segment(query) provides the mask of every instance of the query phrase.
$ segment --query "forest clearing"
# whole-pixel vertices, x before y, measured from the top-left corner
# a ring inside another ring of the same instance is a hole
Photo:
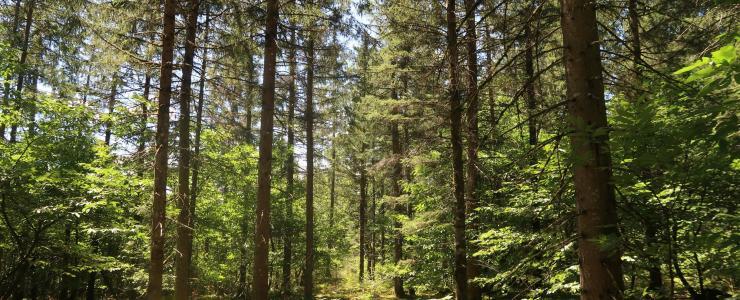
[[[731,0],[0,0],[0,300],[7,299],[422,299],[426,300],[539,299],[737,299],[740,276],[740,59],[740,3]]]

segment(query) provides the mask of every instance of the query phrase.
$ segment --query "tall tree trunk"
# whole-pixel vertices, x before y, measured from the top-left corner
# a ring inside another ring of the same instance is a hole
[[[334,222],[336,195],[336,148],[335,144],[336,136],[336,119],[332,125],[332,138],[331,161],[330,186],[330,213],[329,222],[330,228],[334,228]]]
[[[447,0],[447,51],[449,63],[450,126],[451,132],[453,179],[455,204],[454,209],[454,237],[455,241],[454,260],[454,275],[456,299],[467,299],[467,277],[466,244],[466,212],[464,184],[464,169],[462,153],[462,138],[461,134],[462,110],[461,92],[459,84],[456,13],[456,0]]]
[[[20,22],[21,0],[15,0],[13,20],[13,25],[8,35],[12,37],[10,42],[13,47],[17,46],[18,40],[17,33]],[[3,100],[2,104],[3,108],[3,113],[8,114],[7,108],[9,104],[10,97],[11,91],[10,78],[9,74],[5,76],[5,80],[3,94]],[[0,138],[5,138],[6,128],[5,124],[3,122],[0,126]]]
[[[397,121],[393,120],[391,126],[392,155],[393,156],[391,196],[395,198],[400,197],[401,193],[400,183],[402,175],[402,167],[400,162],[402,153],[399,126]],[[394,218],[394,264],[398,265],[403,255],[403,236],[401,232],[401,223]],[[406,297],[403,285],[403,279],[399,276],[393,277],[394,285],[394,293],[397,298],[402,298]],[[395,213],[404,214],[403,206],[398,203],[394,199],[393,209]],[[391,97],[397,101],[398,95],[394,88],[391,92]],[[394,108],[392,114],[398,114],[397,108]]]
[[[633,57],[633,61],[634,83],[639,85],[642,76],[640,66],[642,58],[641,42],[639,30],[640,24],[637,0],[629,0],[628,3],[629,25],[630,34],[631,38],[631,48]]]
[[[258,187],[256,213],[254,268],[253,272],[254,288],[254,299],[269,299],[269,273],[268,262],[270,231],[271,181],[273,130],[273,118],[275,106],[275,84],[277,45],[277,25],[279,16],[279,0],[267,0],[264,59],[262,110],[261,114],[258,171]]]
[[[108,110],[108,116],[109,120],[105,124],[106,129],[105,130],[104,141],[106,146],[110,146],[111,142],[112,132],[112,121],[111,119],[115,110],[115,104],[117,89],[117,83],[118,79],[116,75],[114,74],[111,79],[111,90],[110,92],[107,106]]]
[[[475,15],[476,5],[474,0],[465,0],[466,13],[468,17],[466,25],[467,83],[467,99],[468,103],[467,114],[467,130],[468,136],[467,159],[467,175],[465,187],[466,208],[468,216],[474,216],[478,205],[478,196],[477,192],[479,183],[478,164],[478,150],[479,146],[478,123],[479,100],[478,81],[477,41]],[[467,262],[467,277],[470,281],[480,275],[480,266],[478,261],[469,255]],[[480,286],[471,282],[468,286],[468,299],[473,300],[478,300],[482,299],[482,292]],[[470,235],[473,236],[477,233],[477,219],[472,219],[468,227]],[[476,252],[477,248],[471,244],[470,249],[471,254]]]
[[[21,48],[21,54],[19,64],[24,69],[27,60],[31,29],[33,21],[33,13],[35,6],[35,1],[32,0],[27,3],[26,19],[24,31],[24,39]],[[21,69],[18,76],[18,80],[16,84],[16,100],[14,104],[17,109],[22,109],[22,93],[26,72]],[[11,126],[9,141],[13,143],[17,141],[17,131],[18,125],[14,123]]]
[[[295,108],[297,100],[296,94],[297,70],[296,51],[295,46],[289,50],[289,75],[290,79],[288,101],[287,138],[289,152],[286,164],[286,187],[288,195],[287,197],[286,210],[287,227],[285,231],[283,254],[283,295],[284,299],[289,299],[291,294],[291,284],[292,242],[294,230],[292,223],[293,216],[294,184],[294,152],[295,142],[293,126],[294,122]],[[292,46],[296,43],[296,35],[293,29],[290,37]]]
[[[574,176],[579,240],[578,246],[580,269],[581,299],[622,299],[624,287],[619,247],[606,249],[596,241],[606,239],[618,241],[619,237],[615,195],[611,181],[611,161],[608,143],[609,139],[606,112],[595,7],[594,2],[587,0],[562,0],[561,22],[565,49],[565,61],[569,119],[572,132],[570,136],[573,155],[579,158],[574,167]]]
[[[140,128],[139,139],[138,152],[143,158],[143,154],[146,148],[146,135],[148,119],[148,106],[150,90],[151,80],[151,76],[148,71],[145,75],[143,90],[141,107],[142,113]]]
[[[526,22],[524,26],[525,32],[525,70],[526,76],[524,89],[525,87],[528,121],[528,141],[531,151],[535,148],[538,141],[538,132],[536,118],[536,104],[535,81],[534,54],[536,47],[536,41],[537,37],[534,35],[531,23],[536,21],[534,13],[537,5],[533,2],[529,6],[529,8],[531,19]],[[533,151],[529,160],[530,165],[534,165],[537,161],[537,157]]]
[[[360,235],[360,241],[359,250],[360,254],[359,271],[359,281],[362,283],[364,279],[364,273],[367,243],[366,239],[367,221],[366,210],[367,212],[367,171],[365,170],[365,166],[364,161],[361,160],[360,177],[359,183],[360,187],[360,203],[359,207]],[[364,152],[364,143],[362,151]]]
[[[196,110],[196,121],[194,147],[192,167],[192,175],[190,193],[190,227],[194,229],[195,225],[197,197],[199,188],[199,174],[201,161],[200,156],[203,113],[205,90],[205,85],[207,78],[208,49],[210,29],[210,6],[206,4],[205,8],[206,18],[205,22],[203,46],[203,54],[201,64],[201,71],[200,75],[198,100]],[[193,270],[191,270],[190,277],[195,278],[198,274],[193,274]],[[190,244],[190,249],[192,249],[193,238],[191,235]],[[189,259],[192,263],[192,250]]]
[[[372,203],[370,209],[370,220],[371,226],[369,226],[370,236],[369,248],[368,259],[368,274],[371,280],[374,279],[374,269],[376,261],[376,216],[377,202],[376,185],[376,181],[374,177],[371,177],[371,191]]]
[[[151,230],[152,234],[151,240],[149,277],[147,291],[148,299],[162,299],[162,282],[164,255],[165,229],[165,213],[167,197],[166,193],[167,185],[168,161],[169,113],[170,107],[173,67],[175,24],[176,0],[164,0],[163,29],[160,78],[160,84],[156,134],[155,143],[154,186]]]
[[[306,57],[307,61],[306,72],[306,107],[305,111],[306,133],[306,206],[306,251],[304,281],[304,299],[308,300],[313,298],[313,292],[314,284],[313,280],[314,262],[314,161],[314,139],[313,135],[314,115],[313,99],[314,79],[314,32],[310,32],[306,47]]]
[[[176,247],[177,251],[175,277],[175,299],[188,299],[191,293],[190,282],[190,271],[193,233],[190,200],[190,162],[191,158],[190,141],[190,111],[192,75],[196,42],[197,21],[199,13],[199,0],[189,0],[187,6],[186,34],[184,58],[183,58],[181,90],[180,94],[179,143],[178,188],[177,203],[180,209],[178,216],[177,237]]]

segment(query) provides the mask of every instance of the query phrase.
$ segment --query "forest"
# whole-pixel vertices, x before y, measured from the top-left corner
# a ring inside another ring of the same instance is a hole
[[[735,0],[0,0],[0,299],[458,299],[682,299],[703,300],[740,298],[740,61],[740,4]]]

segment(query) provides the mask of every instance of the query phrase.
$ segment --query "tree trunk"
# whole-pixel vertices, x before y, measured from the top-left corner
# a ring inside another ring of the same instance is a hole
[[[146,134],[148,119],[148,105],[150,89],[151,81],[151,75],[147,72],[145,76],[142,98],[143,98],[141,105],[142,114],[140,127],[141,126],[139,139],[138,152],[142,157],[144,152],[146,148]]]
[[[525,87],[528,122],[528,142],[531,150],[535,149],[538,139],[538,132],[536,118],[536,104],[534,64],[535,60],[534,55],[537,37],[534,36],[531,23],[536,20],[531,19],[525,23],[525,38],[526,42],[525,51],[525,68],[526,78]],[[531,152],[529,161],[530,165],[536,164],[537,158],[534,152]],[[529,11],[530,11],[532,18],[534,18],[535,3],[531,3]]]
[[[454,220],[454,237],[455,241],[454,262],[455,299],[467,299],[467,280],[466,241],[465,230],[466,225],[464,179],[464,170],[462,154],[462,139],[461,132],[462,112],[461,93],[459,85],[456,12],[456,0],[447,0],[447,50],[449,65],[450,121],[452,152],[453,179],[455,203],[453,216]]]
[[[206,5],[206,15],[203,46],[203,55],[202,57],[198,99],[196,111],[196,121],[194,147],[192,167],[192,175],[190,193],[190,227],[193,228],[195,227],[197,196],[199,187],[200,155],[201,141],[202,125],[205,89],[205,85],[207,78],[207,72],[208,50],[210,27],[210,7]],[[192,269],[190,273],[190,278],[196,278],[198,274],[194,274]],[[190,249],[192,249],[193,238],[191,235],[190,244]],[[192,263],[192,250],[189,259]]]
[[[335,145],[336,133],[336,125],[332,124],[333,128],[332,129],[332,138],[331,161],[330,188],[330,213],[329,222],[330,228],[334,228],[334,222],[336,195],[336,149]]]
[[[313,298],[314,246],[314,164],[313,160],[314,156],[314,144],[313,129],[314,117],[313,112],[314,66],[314,33],[310,32],[306,47],[306,57],[307,61],[306,72],[306,108],[305,112],[306,126],[306,200],[306,251],[304,281],[304,299],[308,300]]]
[[[108,110],[108,118],[112,118],[115,108],[115,101],[117,90],[117,83],[118,79],[115,73],[111,80],[111,89],[107,106]],[[109,119],[105,124],[106,128],[105,130],[104,141],[106,146],[110,146],[112,134],[112,120]]]
[[[370,210],[370,222],[373,224],[370,228],[370,237],[368,259],[368,266],[367,268],[370,279],[374,279],[374,269],[376,261],[376,225],[377,227],[376,218],[377,201],[376,186],[376,182],[374,178],[371,178],[371,185],[372,187],[371,192],[372,202]]]
[[[12,37],[10,41],[10,46],[14,47],[17,45],[18,41],[17,33],[20,22],[21,0],[15,0],[13,20],[13,25],[8,35]],[[9,104],[10,97],[11,91],[10,78],[10,74],[5,75],[5,80],[3,92],[3,100],[2,104],[3,108],[3,113],[8,114],[7,108]],[[4,123],[0,125],[0,138],[5,138],[6,128]]]
[[[191,158],[190,143],[190,111],[192,75],[196,42],[197,21],[199,13],[199,0],[189,0],[187,6],[186,34],[184,58],[183,58],[181,90],[179,97],[180,105],[179,134],[178,194],[177,200],[180,210],[178,215],[177,240],[176,246],[177,250],[175,277],[175,299],[188,299],[191,293],[190,282],[190,271],[193,233],[192,210],[190,206],[190,162]]]
[[[295,108],[297,100],[296,91],[297,73],[296,47],[291,47],[289,54],[289,75],[290,79],[288,101],[287,138],[289,152],[286,164],[286,188],[288,193],[286,207],[286,213],[287,225],[285,232],[283,254],[283,266],[282,270],[283,274],[283,299],[289,299],[292,292],[291,287],[292,242],[294,230],[292,225],[293,215],[293,204],[294,196],[293,192],[294,188],[294,155],[295,139],[293,126],[294,122]],[[295,45],[296,41],[296,35],[294,29],[291,33],[291,44]]]
[[[176,0],[164,0],[163,29],[160,78],[160,84],[155,147],[154,180],[154,188],[151,229],[152,235],[151,240],[149,277],[147,291],[148,299],[162,299],[162,282],[164,255],[165,229],[165,219],[168,160],[169,115],[172,81],[174,47]]]
[[[579,239],[578,246],[580,269],[581,299],[622,299],[623,283],[619,246],[605,249],[596,241],[606,239],[613,242],[619,241],[619,237],[615,195],[611,181],[611,161],[608,144],[608,127],[607,123],[595,6],[591,0],[562,0],[562,17],[561,21],[565,51],[565,61],[567,88],[569,121],[572,153],[578,159],[574,166],[574,176]]]
[[[402,167],[400,162],[402,151],[401,147],[399,127],[398,122],[394,120],[391,125],[392,154],[393,156],[391,196],[397,199],[401,194],[401,189],[400,184],[402,173]],[[401,223],[394,219],[394,264],[397,265],[403,257],[403,236],[400,231],[401,227]],[[402,298],[407,297],[403,287],[403,279],[399,276],[394,276],[394,293],[397,298]],[[395,213],[402,214],[404,213],[403,206],[398,203],[394,199],[393,209]],[[398,94],[394,88],[391,92],[391,97],[396,100],[398,99]],[[397,109],[394,107],[393,113],[397,114]]]
[[[360,161],[362,165],[360,171],[360,205],[359,209],[360,233],[360,248],[359,277],[359,281],[363,283],[364,277],[365,259],[367,244],[366,238],[367,222],[367,218],[366,214],[367,208],[367,172],[365,168],[364,162]],[[362,149],[364,153],[364,143]]]
[[[640,25],[637,0],[629,0],[628,3],[629,23],[629,27],[631,39],[631,45],[632,49],[633,61],[634,82],[639,85],[642,76],[640,66],[642,58],[642,54],[640,37],[639,30]]]
[[[32,0],[27,3],[26,21],[24,31],[24,39],[21,48],[21,55],[19,65],[24,69],[27,60],[31,29],[33,21],[33,13],[35,5],[35,1]],[[16,88],[16,100],[14,105],[18,109],[22,109],[22,92],[26,73],[22,68],[19,73]],[[12,144],[17,141],[17,131],[18,125],[12,123],[9,140]]]
[[[478,150],[479,146],[478,125],[479,95],[478,88],[477,38],[476,31],[475,15],[476,5],[474,0],[465,0],[466,14],[469,16],[466,23],[467,81],[467,98],[468,103],[467,114],[467,130],[468,136],[467,159],[467,175],[465,187],[466,208],[468,216],[474,216],[478,205],[478,196],[477,192],[479,183],[478,166]],[[479,276],[480,272],[479,262],[471,256],[478,249],[471,244],[469,257],[467,263],[467,278],[471,280]],[[471,282],[468,286],[468,299],[473,300],[478,300],[482,299],[482,292],[480,286]],[[473,218],[468,226],[469,233],[473,238],[477,231],[477,220]]]
[[[271,182],[273,126],[275,91],[276,60],[277,48],[277,31],[279,0],[268,0],[266,20],[262,104],[258,169],[258,188],[256,214],[254,269],[253,279],[254,283],[254,299],[269,299],[269,273],[268,262],[270,231]]]

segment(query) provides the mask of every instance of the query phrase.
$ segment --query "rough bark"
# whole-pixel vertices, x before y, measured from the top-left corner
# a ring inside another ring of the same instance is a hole
[[[262,103],[259,150],[258,171],[258,186],[256,212],[255,245],[253,278],[254,282],[254,299],[269,299],[269,273],[268,262],[270,231],[271,181],[273,134],[273,118],[275,106],[275,86],[277,43],[277,27],[279,11],[279,0],[267,0],[264,60]]]
[[[456,0],[447,0],[447,51],[449,67],[450,126],[451,132],[453,180],[455,202],[453,215],[454,221],[454,238],[455,242],[454,259],[454,275],[456,299],[467,299],[467,270],[466,247],[466,216],[465,209],[464,172],[461,129],[462,125],[462,99],[459,83],[457,37]]]
[[[608,143],[609,139],[605,103],[595,7],[593,1],[583,0],[562,0],[561,24],[565,49],[565,60],[570,134],[572,153],[576,159],[574,163],[574,176],[578,229],[578,246],[580,269],[581,299],[622,299],[623,283],[619,246],[607,247],[596,241],[606,239],[613,243],[618,243],[619,237],[615,195],[611,180],[611,161]]]
[[[33,14],[35,6],[35,1],[32,0],[27,3],[26,20],[24,30],[24,39],[21,45],[21,54],[19,64],[21,67],[25,66],[27,60],[31,29],[33,21]],[[24,85],[24,81],[26,73],[22,68],[19,73],[16,85],[16,97],[14,105],[19,110],[22,106],[22,92]],[[17,132],[18,124],[12,124],[11,127],[9,140],[12,144],[17,141]]]
[[[477,49],[477,39],[475,17],[476,4],[474,0],[465,0],[466,14],[470,16],[466,22],[466,45],[467,67],[467,99],[468,103],[467,114],[467,131],[468,135],[467,156],[467,175],[465,187],[466,208],[468,217],[474,215],[478,205],[478,196],[477,192],[479,183],[478,164],[478,149],[479,145],[478,124],[478,117],[479,105]],[[480,267],[479,262],[471,256],[477,250],[471,243],[467,265],[467,276],[470,281],[480,275]],[[468,299],[473,300],[478,300],[482,298],[482,292],[480,286],[471,282],[468,286]],[[468,228],[470,234],[475,234],[477,229],[476,219],[471,219]]]
[[[108,110],[108,117],[111,118],[115,110],[115,104],[117,89],[117,83],[118,79],[114,74],[111,81],[111,90],[110,92],[107,106]],[[112,121],[108,120],[105,125],[106,129],[105,130],[104,141],[106,146],[110,146],[112,134]]]
[[[18,41],[17,33],[20,22],[21,0],[15,0],[14,8],[13,21],[13,25],[10,29],[9,36],[11,36],[10,45],[15,46],[17,45]],[[11,91],[10,78],[9,74],[5,76],[5,82],[4,84],[2,105],[4,115],[9,112],[5,109],[8,107],[10,98]],[[0,137],[5,138],[6,128],[4,123],[0,125]]]
[[[360,171],[360,178],[359,182],[360,188],[360,205],[359,209],[360,233],[360,246],[359,277],[359,281],[363,282],[364,279],[365,263],[367,243],[366,239],[367,223],[367,173],[365,169],[364,163],[363,162]],[[363,152],[364,150],[364,144],[363,146]]]
[[[631,38],[631,48],[633,59],[633,63],[634,81],[639,84],[642,76],[640,68],[640,64],[642,59],[642,50],[639,30],[640,24],[639,18],[638,5],[637,0],[629,0],[628,3],[629,25],[629,30]]]
[[[201,161],[200,156],[202,127],[203,121],[203,114],[205,91],[205,84],[207,80],[207,75],[208,49],[210,29],[210,7],[206,5],[206,18],[204,27],[203,54],[201,64],[201,68],[199,87],[199,92],[196,110],[196,117],[195,134],[192,158],[192,175],[190,192],[190,227],[195,229],[197,199],[199,188],[199,174]],[[197,278],[197,274],[193,274],[191,269],[190,278]],[[193,237],[190,238],[190,249],[192,249]],[[192,250],[189,254],[192,262]]]
[[[162,299],[162,281],[164,257],[166,197],[168,164],[169,115],[171,95],[174,47],[176,0],[164,0],[162,49],[161,56],[160,84],[156,135],[155,142],[154,185],[151,231],[150,262],[147,295],[148,299]]]
[[[292,242],[294,229],[292,225],[293,213],[293,204],[294,196],[293,192],[294,188],[294,153],[295,141],[293,125],[294,123],[295,107],[297,99],[296,94],[296,83],[297,79],[296,72],[297,68],[296,53],[295,47],[291,47],[289,54],[289,75],[290,79],[288,101],[287,136],[287,141],[289,149],[289,153],[286,163],[286,188],[288,193],[286,207],[286,218],[288,221],[285,231],[283,254],[283,266],[282,270],[283,280],[283,295],[284,299],[289,299],[292,291],[291,286]],[[295,31],[291,31],[291,44],[295,44],[296,40],[296,36]]]
[[[336,129],[335,124],[333,124],[332,133],[332,139],[331,162],[330,187],[330,214],[329,221],[330,227],[334,227],[334,222],[336,195],[336,148],[334,144],[336,137]]]
[[[193,233],[190,200],[190,163],[191,159],[190,140],[190,106],[192,91],[192,75],[196,43],[197,20],[199,13],[200,0],[189,0],[187,4],[186,31],[185,49],[182,68],[181,87],[179,98],[180,105],[179,128],[179,154],[178,177],[178,189],[177,202],[179,209],[177,230],[175,284],[175,299],[188,299],[191,293],[190,280],[190,271]]]
[[[535,62],[534,54],[536,46],[536,38],[533,32],[531,23],[535,21],[533,16],[535,7],[535,3],[531,3],[529,11],[532,19],[531,19],[525,23],[525,53],[524,57],[525,65],[525,87],[528,123],[528,142],[531,150],[535,148],[538,140],[538,133],[536,115],[536,109],[535,76],[534,62]],[[537,161],[535,153],[531,153],[529,163],[533,165]]]
[[[311,31],[306,46],[306,57],[307,61],[306,72],[306,107],[305,111],[306,133],[306,208],[306,252],[304,278],[304,299],[308,300],[313,298],[313,294],[314,282],[313,278],[314,266],[314,161],[314,139],[313,135],[314,117],[313,97],[314,81],[314,35]]]
[[[391,135],[393,160],[391,186],[391,196],[396,198],[400,197],[401,193],[400,183],[402,175],[402,167],[400,162],[402,150],[401,147],[399,127],[398,122],[394,120],[391,125]],[[398,264],[402,258],[403,254],[403,236],[400,231],[401,227],[401,223],[394,219],[394,264]],[[403,279],[398,276],[393,277],[394,285],[394,292],[396,297],[401,298],[407,297],[403,286]],[[402,214],[404,213],[403,206],[395,201],[394,200],[393,209],[396,213]],[[391,97],[394,99],[398,99],[398,95],[395,89],[391,93]],[[394,109],[393,114],[397,113],[397,109]]]
[[[146,134],[148,119],[148,106],[150,90],[151,81],[151,77],[148,71],[145,75],[143,90],[143,95],[142,93],[143,100],[141,104],[141,108],[142,112],[139,137],[138,153],[143,156],[143,152],[145,151],[146,147]]]

